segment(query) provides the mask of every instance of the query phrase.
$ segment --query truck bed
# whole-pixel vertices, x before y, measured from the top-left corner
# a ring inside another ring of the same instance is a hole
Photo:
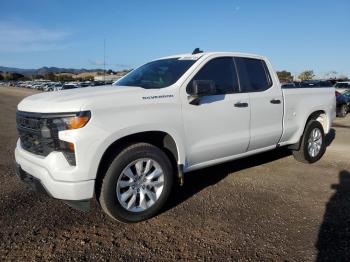
[[[306,117],[316,111],[324,111],[328,117],[324,119],[323,127],[326,134],[330,131],[331,123],[335,117],[336,112],[335,111],[336,104],[335,97],[335,89],[331,87],[309,88],[304,87],[302,88],[294,88],[282,89],[284,100],[284,104],[283,133],[280,144],[290,144],[297,143],[303,132],[303,129],[307,120]]]

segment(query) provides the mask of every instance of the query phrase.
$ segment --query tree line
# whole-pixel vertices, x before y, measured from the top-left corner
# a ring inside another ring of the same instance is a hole
[[[52,81],[90,81],[94,80],[94,75],[92,74],[87,74],[83,76],[74,76],[73,74],[65,73],[60,73],[54,74],[56,73],[49,72],[45,74],[37,74],[30,76],[26,76],[22,74],[13,72],[4,72],[0,71],[0,81],[22,81],[31,80],[42,79]],[[127,69],[120,71],[114,71],[110,69],[105,72],[106,75],[116,74],[120,73],[118,74],[124,75],[130,71],[131,70]],[[103,75],[105,73],[101,71],[99,71],[95,74],[99,75]]]
[[[25,80],[29,80],[29,78],[27,79],[23,74],[15,73],[10,73],[6,72],[6,73],[0,71],[0,81],[12,81]]]
[[[277,73],[278,77],[281,82],[292,82],[294,79],[294,77],[291,72],[284,70],[282,71],[277,71]],[[302,72],[296,77],[301,81],[312,80],[315,76],[314,71],[312,70],[306,70]],[[348,77],[341,75],[337,77],[337,72],[335,71],[331,71],[326,74],[326,78],[329,79],[333,79],[344,80],[344,81],[348,80]]]

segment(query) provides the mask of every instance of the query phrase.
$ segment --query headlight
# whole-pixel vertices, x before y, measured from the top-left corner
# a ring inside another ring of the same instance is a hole
[[[90,111],[85,111],[77,113],[71,115],[67,114],[68,115],[52,119],[52,125],[55,126],[58,131],[68,130],[81,128],[83,127],[89,122],[91,115]]]
[[[61,151],[67,160],[70,165],[74,166],[76,165],[75,152],[75,148],[74,144],[69,142],[63,141],[58,139],[58,133],[59,131],[70,130],[81,128],[85,126],[89,121],[91,117],[90,111],[81,111],[83,112],[72,113],[68,113],[53,115],[47,118],[46,126],[47,126],[51,137],[56,137],[58,140],[58,143],[56,145],[56,150]]]

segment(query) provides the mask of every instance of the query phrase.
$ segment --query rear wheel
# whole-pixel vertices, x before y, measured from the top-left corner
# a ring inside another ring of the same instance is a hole
[[[125,222],[138,222],[153,217],[163,207],[171,191],[173,183],[173,171],[170,161],[164,152],[158,148],[150,144],[142,143],[137,143],[125,149],[115,157],[108,169],[102,181],[98,195],[98,199],[103,210],[112,218]]]
[[[300,162],[307,163],[313,163],[317,161],[322,157],[326,150],[325,139],[324,131],[322,126],[319,122],[315,120],[310,120],[307,124],[305,128],[304,133],[301,139],[301,142],[299,150],[293,150],[293,155],[296,160]]]

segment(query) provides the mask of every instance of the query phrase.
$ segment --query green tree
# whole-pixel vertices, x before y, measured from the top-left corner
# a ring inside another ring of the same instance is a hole
[[[24,75],[17,73],[6,73],[4,77],[5,80],[10,81],[16,81],[20,80],[24,78]]]
[[[336,79],[337,78],[337,74],[339,74],[335,71],[330,71],[325,74],[325,78],[330,79]]]
[[[340,74],[342,75],[339,75],[338,79],[344,81],[348,81],[349,79],[346,75]]]
[[[45,73],[44,78],[47,80],[54,81],[56,77],[54,73],[50,72],[46,74]]]
[[[315,75],[314,74],[313,70],[306,70],[302,72],[301,72],[298,77],[301,81],[310,80],[312,80]]]
[[[94,76],[92,75],[87,75],[83,77],[83,81],[93,81],[94,80]]]
[[[33,75],[32,78],[35,79],[44,79],[44,76],[43,75],[35,74],[37,75]]]
[[[0,71],[0,81],[3,81],[4,79],[4,77],[2,73],[4,72]]]
[[[56,81],[72,81],[74,80],[72,76],[70,75],[60,74],[62,75],[57,75],[56,77]]]
[[[280,82],[289,82],[293,81],[293,77],[291,73],[292,72],[289,72],[285,70],[281,71],[277,71],[278,79],[279,77]]]

